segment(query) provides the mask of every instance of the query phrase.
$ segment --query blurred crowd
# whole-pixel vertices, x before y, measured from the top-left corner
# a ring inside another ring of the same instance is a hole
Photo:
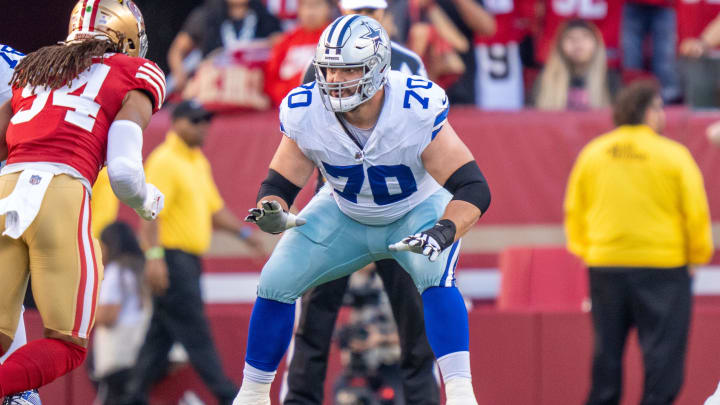
[[[167,52],[168,84],[175,100],[192,99],[204,105],[183,104],[173,112],[171,132],[162,152],[198,173],[209,172],[209,165],[199,151],[213,113],[206,111],[265,110],[277,107],[289,91],[300,84],[312,66],[315,47],[325,27],[343,12],[370,14],[379,19],[395,43],[418,55],[429,78],[446,88],[451,102],[491,110],[541,109],[546,110],[585,110],[610,107],[619,91],[634,80],[654,79],[666,104],[684,103],[696,107],[720,107],[720,2],[682,0],[339,0],[207,0],[190,12]],[[200,296],[200,256],[206,251],[212,228],[233,233],[260,257],[263,247],[223,207],[222,201],[199,201],[208,211],[178,207],[178,211],[201,212],[207,233],[180,232],[188,241],[203,240],[186,246],[155,230],[141,229],[139,242],[129,226],[115,221],[118,203],[103,201],[101,192],[96,192],[97,222],[107,272],[98,305],[91,374],[98,387],[97,404],[142,404],[151,384],[166,375],[171,366],[170,348],[177,342],[189,353],[183,355],[200,373],[221,404],[230,402],[236,388],[224,374],[210,337]],[[344,302],[350,307],[348,320],[335,334],[344,371],[334,381],[334,404],[404,404],[402,382],[399,376],[400,347],[396,324],[378,275],[370,268],[353,275]],[[196,323],[175,326],[170,308],[183,308],[168,298],[178,286],[185,286],[177,294],[185,303],[189,294],[195,297]],[[191,275],[179,281],[174,267],[189,267]],[[163,253],[152,257],[142,251],[154,246],[163,247]],[[196,181],[215,188],[210,175]],[[180,262],[176,255],[190,256],[192,266]],[[194,344],[200,329],[205,345]],[[153,368],[157,375],[147,376],[141,370]],[[151,359],[143,364],[136,363],[137,358]]]
[[[286,93],[299,84],[306,70],[310,68],[315,46],[324,28],[344,10],[368,11],[383,9],[380,19],[393,40],[421,57],[430,78],[446,88],[452,103],[473,105],[485,109],[513,110],[528,107],[550,110],[583,110],[608,107],[619,89],[634,80],[652,78],[661,85],[663,99],[667,104],[682,103],[697,107],[714,107],[720,105],[720,89],[717,82],[720,38],[720,3],[710,1],[667,0],[347,0],[206,0],[189,14],[166,54],[171,86],[176,98],[194,98],[217,110],[253,109],[264,110],[279,105]]]

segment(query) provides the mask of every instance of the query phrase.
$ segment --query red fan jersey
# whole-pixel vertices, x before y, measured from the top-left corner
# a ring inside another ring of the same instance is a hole
[[[489,37],[476,35],[475,40],[475,44],[508,44],[512,42],[519,43],[529,32],[530,20],[534,13],[534,0],[487,0],[483,2],[485,9],[495,17],[497,30],[494,35]]]
[[[65,164],[74,168],[92,184],[105,161],[109,128],[121,108],[126,94],[132,90],[139,90],[148,94],[152,100],[154,113],[161,107],[165,97],[165,80],[163,72],[152,62],[145,59],[127,56],[123,54],[111,54],[104,58],[95,60],[89,69],[81,73],[67,86],[55,90],[24,88],[13,88],[12,107],[14,115],[6,133],[6,140],[9,152],[7,163],[48,162]]]
[[[534,13],[534,0],[485,0],[483,3],[486,10],[495,16],[497,30],[495,34],[490,37],[475,35],[475,54],[476,62],[475,85],[475,105],[481,108],[491,110],[499,109],[506,110],[513,110],[522,108],[524,100],[523,69],[518,45],[529,32],[530,21]]]
[[[545,0],[545,16],[542,34],[538,43],[538,60],[544,63],[548,56],[557,30],[564,21],[574,18],[579,18],[593,22],[602,33],[608,55],[608,61],[611,66],[617,66],[619,62],[619,35],[623,0]]]
[[[325,27],[313,31],[309,31],[300,27],[288,33],[272,48],[271,55],[265,68],[265,91],[270,97],[274,105],[278,106],[286,95],[301,83],[303,74],[312,60],[319,40]]]
[[[711,21],[717,17],[720,12],[720,0],[678,0],[677,5],[677,15],[678,45],[684,40],[690,38],[698,38]]]

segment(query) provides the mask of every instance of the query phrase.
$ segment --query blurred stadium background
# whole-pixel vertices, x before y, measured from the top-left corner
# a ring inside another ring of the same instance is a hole
[[[454,105],[449,120],[474,153],[491,186],[494,201],[488,213],[465,239],[458,272],[459,286],[472,305],[470,313],[471,351],[477,394],[480,404],[510,405],[523,404],[581,404],[589,386],[592,334],[588,311],[586,275],[581,264],[564,250],[562,201],[569,171],[579,150],[593,137],[613,128],[609,110],[546,112],[528,108],[512,111],[484,111],[472,106]],[[238,111],[221,115],[214,120],[204,150],[213,166],[214,177],[227,204],[239,217],[254,204],[256,193],[279,139],[276,109],[262,111]],[[252,258],[238,241],[221,235],[215,237],[209,254],[205,257],[204,293],[216,341],[228,372],[238,383],[241,377],[247,327],[261,262]],[[716,257],[709,265],[700,269],[694,281],[695,301],[685,384],[677,405],[701,404],[714,388],[720,375],[720,260]],[[720,110],[695,108],[677,103],[668,108],[667,136],[688,146],[703,172],[711,210],[715,243],[720,239],[720,149],[712,146],[705,135],[707,126],[720,119]],[[74,0],[3,1],[4,20],[0,26],[0,41],[27,52],[64,38],[67,18]],[[190,11],[200,4],[200,0],[136,0],[145,15],[150,45],[149,57],[168,72],[167,49]],[[90,403],[95,395],[85,371],[81,369],[41,390],[45,405]],[[187,367],[177,370],[154,391],[153,404],[174,404],[190,389],[207,402],[211,397],[194,373]],[[642,361],[634,340],[627,347],[624,404],[637,404],[642,390]],[[168,109],[156,115],[146,133],[144,151],[146,155],[162,140],[171,120]],[[31,340],[41,332],[39,315],[31,311],[27,313]],[[119,218],[136,225],[137,219],[130,209],[121,208]],[[329,375],[337,374],[341,363],[334,348]],[[306,187],[298,201],[300,207],[310,199],[312,187]],[[527,75],[537,75],[538,67],[534,62],[525,64]],[[277,239],[267,235],[265,241],[268,251]],[[327,398],[333,382],[329,377]]]

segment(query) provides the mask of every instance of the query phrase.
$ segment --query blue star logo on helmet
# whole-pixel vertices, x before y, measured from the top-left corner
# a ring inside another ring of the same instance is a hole
[[[374,47],[374,52],[377,53],[378,49],[382,43],[382,38],[381,31],[372,27],[371,25],[366,22],[363,22],[362,25],[368,29],[368,32],[359,38],[368,40],[372,42]]]

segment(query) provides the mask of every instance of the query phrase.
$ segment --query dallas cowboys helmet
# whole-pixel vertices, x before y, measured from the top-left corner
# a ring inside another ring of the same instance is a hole
[[[390,41],[386,32],[378,22],[370,17],[357,15],[346,15],[338,18],[324,30],[317,47],[313,62],[316,72],[316,79],[324,105],[328,110],[336,112],[344,112],[349,111],[368,100],[385,84],[390,67],[391,49]],[[327,68],[362,68],[363,74],[359,79],[331,83],[327,82],[326,75]],[[343,89],[348,89],[352,90],[352,95],[343,97]],[[334,91],[337,97],[333,96],[330,91]]]

